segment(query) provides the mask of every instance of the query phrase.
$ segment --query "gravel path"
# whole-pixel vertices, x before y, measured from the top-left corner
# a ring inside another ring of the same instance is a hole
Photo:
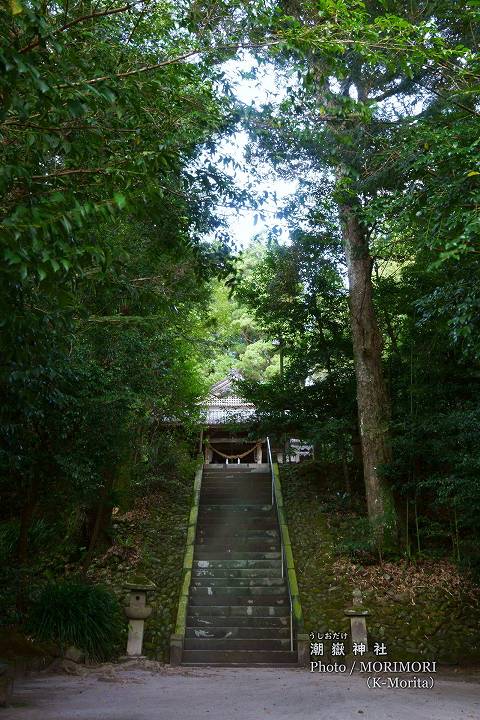
[[[0,712],[0,720],[262,720],[344,720],[361,717],[365,720],[478,720],[480,716],[480,687],[478,676],[454,674],[436,676],[434,689],[369,689],[363,676],[312,674],[303,669],[245,668],[176,668],[148,662],[141,665],[107,665],[93,670],[75,669],[76,674],[37,674],[16,682],[12,705]]]

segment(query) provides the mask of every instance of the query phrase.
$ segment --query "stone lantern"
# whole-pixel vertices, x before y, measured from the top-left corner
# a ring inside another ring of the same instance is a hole
[[[152,614],[152,608],[146,605],[147,596],[147,592],[156,589],[155,584],[145,578],[137,579],[125,584],[125,586],[130,592],[129,599],[130,601],[128,606],[124,607],[124,611],[129,621],[129,626],[127,646],[127,657],[142,657],[142,651],[144,628],[144,621]]]

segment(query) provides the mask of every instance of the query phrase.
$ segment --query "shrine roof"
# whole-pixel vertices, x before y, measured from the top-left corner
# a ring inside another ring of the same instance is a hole
[[[234,381],[241,378],[239,373],[232,371],[228,377],[216,383],[211,387],[209,396],[201,404],[203,422],[208,425],[220,425],[234,423],[245,422],[253,418],[255,414],[255,408],[254,404],[247,401],[235,393],[233,385]]]

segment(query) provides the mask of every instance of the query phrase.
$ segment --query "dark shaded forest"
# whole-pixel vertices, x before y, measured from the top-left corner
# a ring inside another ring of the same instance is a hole
[[[43,640],[72,644],[67,615],[49,626],[39,610],[47,602],[66,608],[92,603],[104,613],[105,634],[77,640],[95,658],[109,657],[118,650],[121,634],[117,599],[88,576],[99,557],[113,546],[115,517],[129,512],[141,498],[154,497],[181,522],[193,481],[200,423],[199,404],[212,384],[233,369],[240,373],[239,392],[257,406],[254,435],[301,439],[315,448],[305,479],[333,477],[337,501],[356,514],[345,552],[367,564],[449,561],[476,583],[480,575],[480,432],[479,113],[478,3],[449,1],[297,2],[55,2],[11,0],[0,7],[0,142],[1,340],[0,391],[0,601],[3,627]],[[232,240],[231,224],[240,224],[244,207],[269,226],[237,247]],[[269,214],[278,180],[294,182],[296,191]],[[238,82],[257,82],[260,101],[249,105],[238,98]],[[261,87],[266,72],[279,92],[270,98]],[[167,594],[173,609],[177,589],[173,569]],[[240,131],[250,138],[243,155],[235,148]],[[271,192],[256,193],[257,181],[271,182]],[[238,174],[247,172],[248,184],[238,183]],[[227,139],[233,152],[220,150]]]

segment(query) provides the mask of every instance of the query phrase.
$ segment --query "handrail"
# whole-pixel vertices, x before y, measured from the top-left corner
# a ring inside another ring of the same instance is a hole
[[[286,576],[286,581],[290,607],[290,649],[293,653],[294,645],[293,620],[293,606],[289,575],[285,553],[283,534],[279,514],[278,502],[277,501],[275,489],[275,476],[270,441],[269,437],[266,438],[268,459],[270,467],[272,482],[272,507],[275,507],[280,538],[281,548],[281,565],[282,579]]]
[[[272,458],[271,447],[269,437],[266,438],[268,460],[270,468],[271,474],[271,489],[272,507],[274,504],[274,500],[275,496],[274,489],[274,479],[273,462]]]

